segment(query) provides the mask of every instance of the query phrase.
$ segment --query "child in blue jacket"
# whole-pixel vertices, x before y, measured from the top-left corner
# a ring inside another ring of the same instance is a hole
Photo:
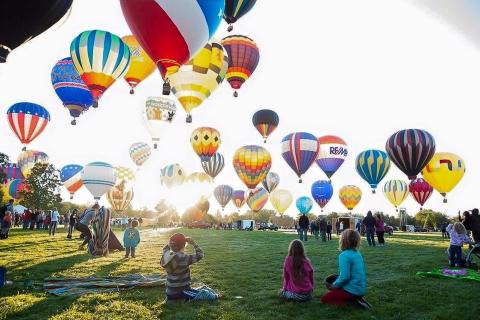
[[[132,258],[135,258],[135,250],[136,246],[140,243],[140,236],[139,232],[137,228],[139,224],[137,220],[132,220],[127,229],[125,230],[123,239],[126,252],[125,257],[125,258],[129,258],[130,253]]]

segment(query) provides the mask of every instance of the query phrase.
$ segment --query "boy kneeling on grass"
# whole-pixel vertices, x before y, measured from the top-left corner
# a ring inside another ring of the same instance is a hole
[[[204,255],[202,250],[192,238],[186,237],[182,233],[178,233],[171,236],[168,244],[163,249],[163,254],[160,262],[162,267],[166,270],[167,274],[166,289],[167,302],[181,301],[185,302],[193,300],[214,300],[218,299],[218,294],[206,286],[202,286],[198,288],[191,288],[190,266],[202,259]],[[184,254],[186,243],[191,244],[195,250],[195,254]]]
[[[366,292],[366,276],[363,258],[358,250],[361,239],[360,234],[354,230],[348,229],[342,232],[340,240],[339,271],[339,275],[332,275],[326,278],[325,283],[329,292],[322,296],[321,300],[323,303],[341,306],[351,304],[370,309],[371,305],[363,298]]]

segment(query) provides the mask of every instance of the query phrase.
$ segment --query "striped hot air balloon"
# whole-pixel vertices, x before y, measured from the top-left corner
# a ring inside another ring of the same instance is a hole
[[[409,185],[409,191],[412,196],[421,207],[423,206],[433,193],[433,187],[427,182],[422,178],[418,178],[416,179],[411,181]]]
[[[375,193],[377,186],[384,177],[385,177],[389,170],[390,166],[390,161],[387,154],[385,152],[378,150],[367,150],[362,152],[357,156],[356,161],[356,169],[361,178],[367,182],[372,189],[372,193]]]
[[[390,158],[399,169],[407,175],[410,180],[414,179],[428,163],[435,153],[435,141],[432,135],[426,131],[419,129],[407,129],[396,132],[386,141],[386,150]]]
[[[273,172],[269,172],[266,176],[262,181],[262,184],[265,189],[270,193],[276,189],[280,182],[280,178],[278,174]]]
[[[267,139],[274,130],[278,127],[279,121],[279,116],[275,111],[267,109],[263,109],[254,113],[252,118],[252,122],[256,129],[262,136],[264,140],[264,143],[266,143]]]
[[[225,5],[224,19],[229,25],[227,30],[230,32],[233,30],[233,24],[239,19],[249,12],[253,7],[257,0],[226,0]]]
[[[70,194],[70,199],[73,199],[75,193],[83,186],[82,177],[82,172],[83,168],[81,165],[73,164],[69,164],[65,166],[60,170],[60,179],[64,186]]]
[[[356,186],[352,185],[346,185],[339,190],[339,198],[343,205],[349,210],[353,210],[360,201],[362,196],[362,192],[361,189]]]
[[[265,205],[268,202],[269,196],[268,192],[265,189],[261,188],[256,188],[249,194],[247,199],[246,201],[249,207],[252,211],[257,212],[261,210]]]
[[[73,63],[72,59],[68,57],[57,62],[53,68],[51,74],[51,81],[54,89],[57,95],[60,99],[65,107],[73,118],[71,124],[76,125],[76,119],[84,112],[88,110],[93,103],[93,98],[89,89],[81,78]]]
[[[116,173],[114,167],[107,163],[103,162],[93,162],[88,164],[83,168],[82,173],[82,181],[85,186],[89,191],[97,202],[106,193],[115,185],[116,179]]]
[[[293,197],[290,191],[283,189],[275,189],[270,195],[270,201],[272,205],[278,213],[282,216],[288,208],[289,208],[293,201]]]
[[[188,0],[180,1],[158,0],[120,0],[121,7],[125,18],[133,34],[139,42],[141,46],[155,62],[163,77],[168,82],[168,78],[195,55],[208,41],[214,34],[220,23],[223,15],[225,4],[225,0]],[[167,95],[169,91],[168,84],[164,91]]]
[[[217,152],[211,157],[207,160],[201,162],[203,168],[206,174],[207,174],[213,179],[223,170],[224,166],[224,156]]]
[[[173,92],[187,113],[186,123],[192,123],[192,118],[191,113],[193,109],[199,107],[218,87],[224,80],[227,71],[229,59],[226,52],[220,43],[215,40],[211,40],[189,62],[181,66],[179,70],[169,78],[170,84]]]
[[[70,47],[71,57],[77,71],[82,79],[90,90],[94,100],[93,108],[98,106],[98,101],[107,89],[114,83],[116,79],[122,77],[128,71],[130,64],[131,54],[128,46],[118,36],[106,31],[98,30],[93,30],[80,33],[72,42]]]
[[[302,181],[301,176],[310,168],[317,158],[319,151],[319,144],[316,137],[309,133],[303,132],[295,132],[297,133],[292,133],[283,138],[281,145],[282,151],[282,156],[287,163],[297,175],[301,184]]]
[[[234,90],[234,97],[238,96],[238,91],[247,79],[248,80],[255,70],[259,62],[260,56],[259,50],[255,42],[251,39],[245,36],[239,35],[233,35],[223,39],[221,43],[226,50],[229,57],[229,64],[226,78],[230,85]]]
[[[25,179],[25,178],[22,173],[20,167],[15,163],[7,163],[5,166],[0,169],[3,172],[4,176],[4,181],[0,181],[0,184],[5,183],[11,180],[17,179],[21,179],[21,180]]]
[[[224,211],[225,206],[229,203],[232,198],[233,194],[233,189],[231,186],[227,185],[218,185],[214,190],[214,196]]]
[[[344,162],[348,154],[348,150],[346,142],[341,138],[331,135],[327,135],[318,138],[319,146],[320,150],[316,161],[317,164],[320,168],[326,175],[330,179],[333,175],[341,166]]]
[[[239,209],[246,203],[246,197],[249,195],[243,190],[234,190],[232,194],[232,198],[231,200],[235,206]]]
[[[333,187],[332,185],[329,181],[321,180],[313,183],[311,187],[311,194],[316,203],[320,206],[322,213],[323,209],[330,200],[333,194]]]
[[[25,180],[19,179],[15,179],[8,182],[6,188],[8,191],[8,196],[9,196],[13,199],[19,199],[22,197],[21,192],[29,190],[28,189]]]
[[[196,154],[200,157],[201,161],[206,161],[210,159],[217,151],[220,146],[221,142],[220,132],[214,128],[206,127],[201,127],[194,130],[191,135],[190,140],[192,147]]]
[[[43,132],[50,120],[50,114],[45,108],[37,104],[28,102],[21,102],[13,105],[7,110],[7,116],[10,127],[22,144],[27,145],[39,136]]]
[[[386,181],[383,187],[383,192],[385,196],[389,201],[397,209],[405,200],[408,196],[409,192],[408,184],[401,180],[390,180]]]
[[[129,149],[129,153],[132,160],[138,167],[142,166],[149,158],[151,154],[151,149],[149,145],[145,143],[141,142],[139,142],[131,145]]]
[[[233,165],[237,174],[244,184],[250,189],[254,189],[267,175],[271,167],[272,161],[270,153],[263,147],[252,145],[239,148],[235,153],[233,159]]]
[[[120,186],[115,186],[107,192],[107,199],[113,210],[117,212],[117,213],[121,213],[126,210],[129,206],[134,197],[134,193],[132,189],[124,190],[123,184]]]
[[[49,164],[49,159],[48,155],[40,151],[27,150],[20,153],[17,160],[17,165],[19,166],[22,173],[25,178],[28,178],[30,175],[32,170],[37,163],[42,164]]]

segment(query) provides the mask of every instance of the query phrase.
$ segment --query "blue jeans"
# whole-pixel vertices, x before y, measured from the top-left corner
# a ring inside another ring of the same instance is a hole
[[[300,228],[299,230],[299,234],[300,240],[305,241],[307,241],[307,233],[308,229],[304,228]]]
[[[460,246],[454,245],[450,245],[449,249],[450,265],[451,267],[456,266],[454,265],[460,266],[462,262],[462,247]]]
[[[369,246],[375,246],[375,229],[371,228],[367,228],[369,229],[366,229],[366,233],[367,241]]]

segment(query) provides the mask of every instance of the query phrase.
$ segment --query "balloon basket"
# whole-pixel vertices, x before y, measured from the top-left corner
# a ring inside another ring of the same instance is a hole
[[[75,119],[74,118],[71,122],[71,125],[75,126],[77,124]]]
[[[234,91],[233,95],[236,99],[238,96],[238,92],[236,91]]]
[[[135,93],[133,88],[131,88],[129,93],[132,95]]]
[[[189,113],[186,118],[186,123],[192,123],[192,117]]]
[[[168,95],[166,96],[170,95],[170,92],[171,88],[169,83],[167,82],[166,81],[163,85],[163,86],[162,94],[164,95]]]
[[[157,147],[157,143],[154,143],[154,149],[157,149],[158,145]]]
[[[299,183],[302,183],[303,182],[301,178],[299,179]]]
[[[99,104],[98,106],[98,102],[96,99],[93,103],[92,107],[94,108],[98,108]]]
[[[229,32],[233,31],[233,26],[234,25],[230,24],[227,29],[228,33]]]
[[[372,194],[376,194],[376,190],[374,189],[372,189]]]
[[[267,142],[267,140],[265,138],[264,141],[265,145]]]
[[[447,198],[444,198],[443,201],[443,203],[448,203],[448,202]]]

